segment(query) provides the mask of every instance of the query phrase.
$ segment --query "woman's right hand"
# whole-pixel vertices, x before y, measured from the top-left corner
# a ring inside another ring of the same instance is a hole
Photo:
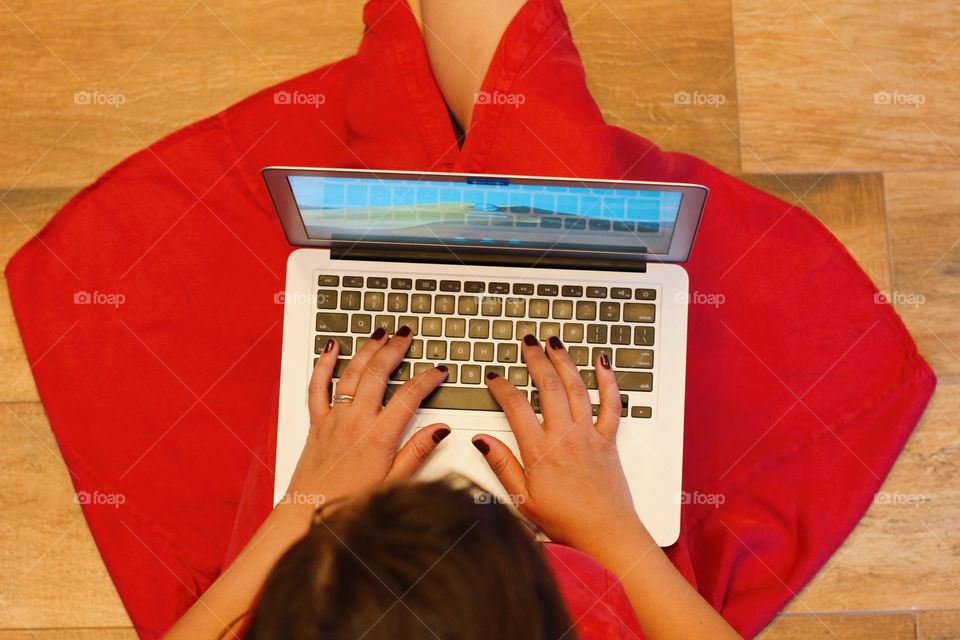
[[[543,421],[539,420],[524,393],[502,377],[494,376],[486,380],[489,389],[503,409],[518,443],[523,466],[507,446],[495,437],[485,434],[474,437],[472,442],[484,456],[520,511],[535,523],[552,539],[578,548],[589,553],[592,546],[609,534],[640,526],[616,447],[616,436],[620,420],[621,402],[615,375],[606,356],[600,355],[595,363],[601,406],[595,423],[593,418],[591,401],[579,371],[559,338],[551,337],[545,350],[531,334],[524,338],[522,349],[527,368],[539,392]]]

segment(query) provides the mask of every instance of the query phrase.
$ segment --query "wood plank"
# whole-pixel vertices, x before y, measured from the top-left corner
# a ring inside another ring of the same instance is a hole
[[[885,176],[887,205],[893,269],[894,302],[921,350],[942,381],[960,381],[960,316],[957,304],[960,299],[960,172],[897,173]]]
[[[960,640],[960,609],[952,609],[950,610],[926,611],[917,611],[917,640]]]
[[[133,628],[112,628],[30,629],[0,630],[0,640],[136,640],[138,636]]]
[[[0,59],[4,60],[4,73],[0,78],[0,139],[0,186],[82,186],[131,153],[185,125],[219,111],[259,89],[352,54],[362,32],[361,5],[353,0],[329,0],[312,3],[286,3],[269,0],[174,0],[158,3],[98,0],[67,4],[50,0],[7,5],[0,14]],[[101,92],[100,104],[76,104],[75,92]]]
[[[827,226],[857,261],[881,291],[889,291],[891,282],[885,212],[883,180],[881,174],[780,175],[776,176],[749,174],[742,177],[745,181],[811,213]]]
[[[813,580],[785,610],[792,613],[869,610],[876,611],[955,608],[960,597],[956,576],[960,574],[960,555],[955,552],[960,539],[956,523],[960,521],[960,434],[956,426],[960,421],[960,385],[939,385],[924,416],[862,521],[837,552]]]
[[[960,47],[955,46],[960,33],[960,4],[950,0],[903,3],[892,0],[733,0],[733,11],[743,170],[762,173],[888,170],[960,167],[960,120],[954,116],[960,94]]]
[[[914,615],[909,613],[830,614],[817,613],[815,614],[787,614],[779,615],[757,636],[758,640],[809,640],[819,638],[833,640],[916,640]]]
[[[728,171],[737,171],[739,167],[737,136],[737,91],[733,66],[733,46],[730,4],[725,0],[704,0],[691,9],[667,0],[633,0],[628,2],[604,0],[566,0],[563,4],[569,18],[573,35],[586,67],[588,85],[609,122],[640,134],[668,149],[693,153]]]
[[[0,592],[3,596],[0,612],[0,628],[129,627],[130,621],[101,560],[74,496],[72,485],[41,407],[31,404],[0,404],[0,511],[4,514],[0,532]]]

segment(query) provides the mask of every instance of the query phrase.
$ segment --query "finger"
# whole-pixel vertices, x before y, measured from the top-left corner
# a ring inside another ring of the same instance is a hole
[[[571,415],[575,423],[593,425],[592,412],[592,405],[586,387],[578,369],[570,357],[560,338],[556,336],[551,336],[548,341],[548,346],[546,352],[550,361],[563,382],[569,405]]]
[[[308,406],[311,419],[320,418],[330,410],[330,384],[334,367],[339,353],[339,342],[331,338],[327,342],[317,362],[313,369],[308,387]]]
[[[422,465],[439,444],[451,431],[447,424],[435,423],[424,427],[416,431],[397,453],[390,471],[387,475],[386,480],[397,480],[411,477]]]
[[[393,395],[388,402],[381,415],[379,421],[389,426],[390,432],[386,437],[399,437],[424,398],[439,386],[447,378],[448,372],[446,365],[440,365],[422,372],[413,378],[405,382]]]
[[[599,434],[610,439],[615,438],[619,427],[621,408],[620,394],[615,373],[612,369],[609,357],[605,354],[601,354],[596,358],[595,370],[598,383],[600,402],[600,407],[595,427]]]
[[[372,358],[385,344],[386,331],[382,327],[378,327],[366,342],[357,352],[348,364],[336,386],[335,394],[343,394],[356,395],[357,387],[365,369]]]
[[[410,347],[412,339],[412,332],[409,326],[401,326],[397,331],[375,355],[370,359],[361,376],[355,393],[358,399],[366,403],[375,401],[377,409],[381,406],[389,376],[400,364]]]
[[[484,457],[490,467],[510,496],[511,500],[518,506],[526,504],[530,498],[527,490],[525,473],[521,464],[511,450],[501,440],[486,434],[473,437],[472,442]]]
[[[543,429],[526,395],[515,387],[511,382],[492,372],[487,374],[487,387],[503,411],[517,440],[521,453],[528,451],[534,445],[535,439],[543,434]]]
[[[551,423],[567,425],[572,420],[569,405],[563,383],[555,368],[550,362],[536,337],[532,335],[526,335],[523,340],[522,351],[527,368],[539,393],[541,409],[546,427]]]

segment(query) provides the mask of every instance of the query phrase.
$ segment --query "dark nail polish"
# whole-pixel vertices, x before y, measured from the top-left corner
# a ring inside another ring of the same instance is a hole
[[[411,330],[409,326],[404,325],[397,330],[395,335],[401,337],[406,337],[411,334]]]
[[[439,443],[446,437],[450,434],[450,429],[446,428],[439,428],[432,433],[432,438],[435,443]]]
[[[383,338],[386,334],[386,330],[382,327],[378,327],[371,335],[370,338],[373,340],[379,340]]]
[[[440,364],[442,365],[437,365],[435,368],[440,371],[444,373],[448,373],[448,368],[446,365]]]
[[[486,375],[486,379],[489,380],[493,380],[499,377],[497,373],[493,371],[489,371]]]
[[[485,441],[481,440],[473,440],[472,443],[482,455],[486,456],[489,452],[489,445]]]
[[[563,350],[564,346],[561,340],[556,336],[549,336],[548,343],[551,348],[555,350]]]
[[[523,339],[524,343],[528,346],[538,346],[539,342],[535,336],[531,334],[527,334]]]
[[[325,346],[323,351],[326,353],[332,350],[335,344],[335,340],[333,339],[328,339]]]
[[[607,369],[611,369],[611,365],[609,357],[607,354],[603,353],[600,358],[600,362],[603,367]]]

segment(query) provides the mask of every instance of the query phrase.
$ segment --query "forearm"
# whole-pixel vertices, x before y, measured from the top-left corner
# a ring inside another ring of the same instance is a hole
[[[313,510],[292,504],[278,506],[270,514],[241,553],[202,596],[168,632],[165,636],[166,640],[218,638],[233,623],[247,612],[269,573],[278,560],[308,529]],[[225,638],[236,637],[229,634]]]
[[[638,520],[612,537],[605,537],[602,544],[592,545],[584,550],[618,577],[628,596],[645,635],[650,640],[668,639],[677,640],[709,638],[714,639],[740,639],[739,635],[728,624],[681,575]]]

